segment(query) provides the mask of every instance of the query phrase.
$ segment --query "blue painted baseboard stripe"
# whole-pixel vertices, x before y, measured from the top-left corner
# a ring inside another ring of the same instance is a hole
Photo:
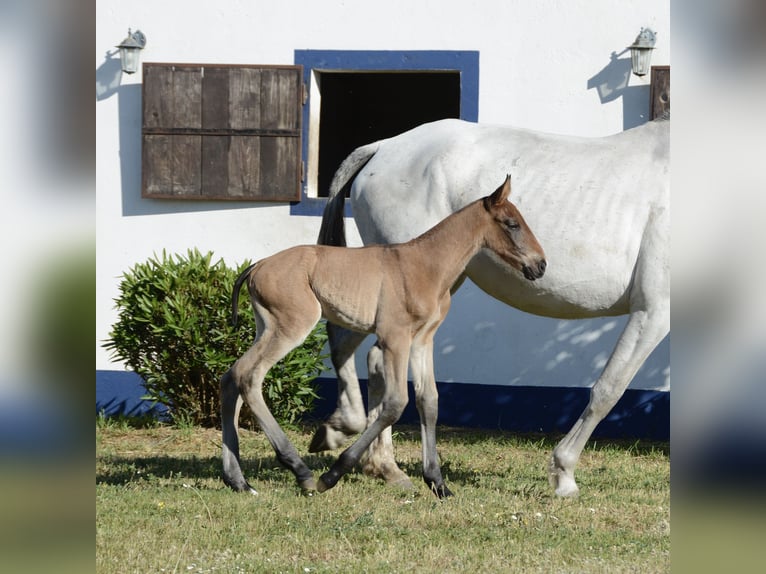
[[[563,433],[569,431],[589,401],[590,388],[480,385],[460,383],[437,383],[439,394],[439,425],[504,430],[518,432]],[[667,441],[670,435],[670,392],[629,389],[594,433],[593,437],[612,438],[628,438]],[[163,416],[167,409],[142,398],[145,393],[142,379],[134,373],[123,371],[96,371],[96,412],[109,416],[119,415],[136,416],[148,415]],[[335,379],[323,378],[317,380],[320,398],[311,416],[311,420],[323,420],[333,412],[337,398],[337,384]],[[410,384],[410,400],[400,420],[402,424],[415,424],[419,422],[412,388]],[[362,381],[363,395],[366,401],[366,381]]]

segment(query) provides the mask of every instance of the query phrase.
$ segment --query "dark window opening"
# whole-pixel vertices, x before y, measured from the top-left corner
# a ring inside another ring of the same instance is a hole
[[[332,178],[339,165],[356,147],[381,139],[391,137],[424,123],[446,118],[460,118],[461,84],[459,71],[439,72],[323,72],[318,76],[321,96],[318,175],[318,196],[327,197]]]

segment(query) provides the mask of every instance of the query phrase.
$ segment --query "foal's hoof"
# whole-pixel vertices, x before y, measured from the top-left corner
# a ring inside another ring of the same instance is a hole
[[[231,489],[236,492],[240,492],[249,493],[253,495],[258,495],[258,493],[248,482],[243,480],[239,481],[231,480],[223,476],[223,482]]]
[[[258,495],[259,493],[252,487],[248,484],[244,485],[246,486],[240,487],[235,487],[230,485],[230,488],[236,492],[241,493],[248,493],[252,495]]]
[[[334,487],[337,483],[341,476],[341,474],[333,469],[332,468],[320,477],[317,483],[317,491],[321,493],[326,491]]]
[[[453,494],[445,484],[438,486],[431,484],[431,490],[439,499],[443,499],[448,498],[454,496]]]
[[[317,484],[317,492],[322,493],[333,487],[329,486],[320,478]]]
[[[312,496],[317,490],[317,485],[313,477],[299,482],[299,486],[303,494],[308,496]]]

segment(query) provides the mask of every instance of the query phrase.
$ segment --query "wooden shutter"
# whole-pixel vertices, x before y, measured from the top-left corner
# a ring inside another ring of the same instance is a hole
[[[651,66],[651,87],[650,91],[651,113],[650,119],[653,120],[670,112],[670,66]]]
[[[194,64],[168,64],[144,63],[143,69],[142,196],[146,198],[164,198],[220,200],[300,201],[301,169],[301,124],[303,95],[302,66],[242,66]]]

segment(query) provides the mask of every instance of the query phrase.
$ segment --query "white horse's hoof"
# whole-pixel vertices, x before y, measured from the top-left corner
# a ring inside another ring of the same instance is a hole
[[[571,498],[579,495],[579,488],[576,483],[573,471],[569,471],[562,467],[557,461],[559,457],[554,453],[551,457],[549,464],[548,473],[549,484],[554,490],[556,496],[561,497],[567,497]]]
[[[566,498],[576,498],[579,494],[579,489],[574,481],[568,482],[564,480],[565,484],[560,484],[558,488],[556,488],[555,493],[556,496]]]
[[[314,453],[338,449],[348,441],[349,435],[340,430],[336,430],[328,424],[324,424],[318,428],[309,446],[309,452]]]
[[[549,473],[549,483],[554,490],[556,496],[561,497],[566,497],[570,498],[577,497],[579,493],[579,489],[572,475],[561,469],[552,469]]]

